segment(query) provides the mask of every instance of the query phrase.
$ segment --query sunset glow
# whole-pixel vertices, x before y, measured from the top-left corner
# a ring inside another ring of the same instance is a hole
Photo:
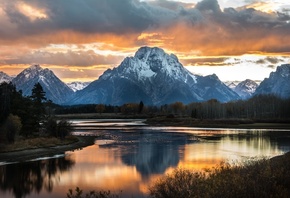
[[[75,81],[94,81],[107,69],[117,67],[126,56],[133,56],[140,46],[162,47],[166,52],[176,54],[183,65],[194,74],[206,75],[216,73],[221,80],[244,80],[248,78],[255,80],[263,80],[281,64],[290,62],[290,41],[289,37],[290,27],[290,4],[283,0],[235,1],[219,0],[182,0],[176,1],[146,0],[142,1],[136,0],[113,1],[94,0],[82,2],[76,0],[52,2],[48,0],[16,1],[0,0],[0,6],[0,70],[10,75],[16,75],[21,71],[33,64],[39,64],[43,67],[53,70],[59,78],[66,82]]]

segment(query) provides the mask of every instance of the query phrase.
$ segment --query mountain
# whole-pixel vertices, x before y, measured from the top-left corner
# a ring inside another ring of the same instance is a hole
[[[285,98],[290,98],[290,64],[283,64],[285,65],[278,66],[275,72],[271,72],[269,78],[265,78],[261,83],[256,90],[255,94],[274,94],[280,97]]]
[[[243,99],[247,99],[251,97],[254,93],[256,89],[258,86],[258,85],[255,81],[248,79],[246,79],[246,80],[239,83],[233,90]]]
[[[225,83],[225,85],[226,85],[231,89],[233,90],[237,85],[238,84],[234,81],[227,81],[223,83]]]
[[[16,85],[17,90],[22,90],[23,95],[27,96],[31,96],[31,91],[34,85],[39,82],[42,85],[43,89],[46,93],[46,98],[53,101],[53,102],[58,104],[62,104],[66,102],[67,98],[71,97],[74,93],[71,89],[56,76],[55,75],[51,70],[42,68],[38,65],[34,65],[24,70],[19,74],[12,80],[12,83]]]
[[[75,81],[77,82],[73,82],[67,83],[67,86],[75,92],[83,89],[88,86],[91,82],[83,82]]]
[[[70,104],[82,104],[101,103],[115,105],[119,105],[132,102],[138,103],[142,100],[146,104],[160,105],[165,104],[169,104],[178,101],[182,102],[186,104],[196,101],[202,101],[214,98],[224,102],[240,98],[237,94],[220,81],[216,75],[212,75],[204,77],[196,75],[194,75],[184,68],[175,55],[165,53],[163,49],[158,48],[142,47],[136,53],[134,57],[126,57],[119,66],[113,69],[109,69],[97,80],[93,82],[81,91],[76,92],[76,96],[70,102]]]
[[[3,82],[11,82],[13,78],[13,77],[10,76],[5,73],[0,71],[0,84]]]

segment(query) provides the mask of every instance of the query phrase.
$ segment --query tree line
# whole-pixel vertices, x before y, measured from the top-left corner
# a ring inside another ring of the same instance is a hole
[[[75,105],[77,106],[59,106],[55,108],[55,113],[58,114],[92,113],[112,113],[128,115],[129,114],[141,114],[149,116],[168,115],[188,116],[197,119],[232,119],[236,118],[241,119],[285,119],[290,118],[290,99],[283,99],[274,95],[270,94],[268,95],[257,95],[247,100],[243,100],[231,101],[226,103],[222,103],[215,99],[213,99],[203,102],[195,102],[188,104],[184,104],[181,102],[175,102],[175,103],[156,106],[147,105],[140,101],[140,103],[129,103],[119,106],[115,106],[103,104]]]

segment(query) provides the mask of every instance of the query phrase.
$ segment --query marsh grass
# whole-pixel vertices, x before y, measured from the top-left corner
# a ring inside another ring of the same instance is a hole
[[[237,165],[232,165],[224,163],[206,172],[195,172],[183,169],[177,169],[172,173],[160,179],[153,185],[149,187],[150,196],[156,198],[174,198],[179,197],[188,198],[201,197],[205,198],[218,197],[242,197],[240,198],[249,197],[290,197],[290,153],[268,160],[264,159],[256,161],[249,161],[249,162]]]

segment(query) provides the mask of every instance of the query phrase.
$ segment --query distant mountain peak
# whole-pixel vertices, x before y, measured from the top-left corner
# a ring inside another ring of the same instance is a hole
[[[68,87],[74,91],[75,92],[83,89],[88,86],[91,82],[84,82],[77,81],[73,82],[67,83]]]
[[[277,67],[276,71],[271,73],[269,77],[264,79],[259,86],[256,91],[255,94],[274,94],[280,97],[285,98],[290,98],[290,64],[284,64],[282,65]]]
[[[7,83],[11,82],[13,78],[13,77],[10,76],[5,73],[0,71],[0,83],[6,82]]]
[[[59,79],[52,71],[48,69],[44,69],[38,65],[33,65],[25,69],[20,73],[12,80],[13,84],[15,84],[17,89],[22,91],[23,95],[29,96],[31,95],[31,91],[35,83],[40,83],[46,93],[46,97],[54,102],[59,104],[64,103],[67,99],[73,92],[70,88]]]
[[[290,64],[284,64],[282,65],[278,67],[277,66],[276,73],[277,73],[283,77],[289,77],[290,75]]]
[[[76,93],[76,97],[71,102],[71,104],[84,104],[101,103],[119,105],[130,102],[139,102],[142,100],[144,103],[157,105],[168,104],[178,101],[180,101],[187,104],[188,103],[196,101],[202,101],[215,98],[221,101],[227,101],[237,99],[240,97],[220,81],[216,75],[213,75],[206,77],[195,75],[188,71],[179,61],[175,55],[166,53],[163,49],[156,47],[141,47],[135,54],[134,56],[125,58],[119,66],[113,69],[109,69],[97,80],[93,82],[87,87]]]
[[[258,86],[258,85],[255,81],[248,79],[247,79],[243,81],[238,84],[233,90],[237,93],[238,93],[241,98],[246,99],[250,98],[254,93],[256,90]]]

